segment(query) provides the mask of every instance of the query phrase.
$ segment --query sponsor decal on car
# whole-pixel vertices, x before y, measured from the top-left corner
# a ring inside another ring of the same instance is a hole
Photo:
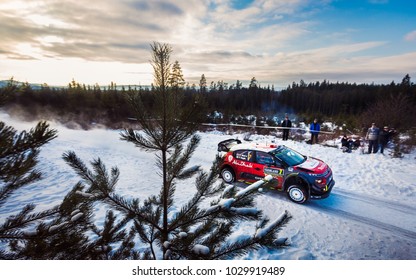
[[[253,168],[253,164],[251,163],[247,163],[243,161],[239,161],[235,160],[232,163],[232,164],[248,168]]]
[[[283,175],[283,171],[285,170],[281,169],[278,169],[266,167],[265,169],[264,167],[264,172],[265,174],[269,174],[273,176],[274,175],[278,175],[282,176]]]

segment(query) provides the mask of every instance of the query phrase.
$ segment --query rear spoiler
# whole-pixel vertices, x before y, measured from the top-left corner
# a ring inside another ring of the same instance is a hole
[[[235,144],[240,144],[242,143],[241,140],[237,139],[229,139],[222,141],[218,143],[218,152],[228,152],[232,146],[237,145]]]

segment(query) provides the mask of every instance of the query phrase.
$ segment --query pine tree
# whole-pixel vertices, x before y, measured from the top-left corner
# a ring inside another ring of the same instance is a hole
[[[234,187],[227,187],[222,183],[217,184],[219,159],[215,160],[209,173],[202,170],[197,166],[187,167],[192,155],[201,139],[196,133],[197,123],[192,121],[199,110],[197,101],[187,108],[182,106],[182,92],[170,87],[171,67],[169,60],[172,48],[165,44],[155,43],[151,46],[155,83],[155,105],[150,112],[144,105],[140,95],[130,96],[141,130],[126,129],[121,135],[122,140],[130,142],[139,148],[156,154],[162,180],[160,194],[149,197],[142,202],[137,198],[127,198],[119,196],[115,192],[119,171],[114,167],[109,173],[99,159],[93,162],[93,170],[88,169],[84,163],[72,152],[65,154],[64,158],[82,178],[87,187],[82,187],[83,196],[106,204],[119,213],[125,227],[130,225],[130,232],[139,236],[142,243],[147,245],[147,249],[136,252],[135,257],[149,259],[228,259],[243,255],[262,246],[271,247],[284,246],[284,243],[276,242],[278,230],[290,220],[290,215],[286,212],[277,220],[270,223],[255,206],[254,199],[260,193],[256,190],[268,181],[265,179],[240,192]],[[195,193],[186,204],[182,206],[178,212],[173,212],[175,188],[178,182],[196,176]],[[251,237],[234,242],[227,241],[239,221],[259,221],[254,229]],[[203,201],[213,198],[207,210],[200,207]]]
[[[18,133],[12,126],[7,126],[4,122],[0,122],[0,208],[5,207],[7,201],[13,193],[27,185],[40,179],[41,173],[35,169],[38,159],[38,155],[41,147],[56,137],[56,131],[49,129],[49,125],[44,122],[39,122],[36,127],[28,132],[24,131]],[[23,207],[19,213],[6,219],[6,221],[0,224],[0,242],[11,242],[11,247],[17,248],[20,245],[18,241],[26,242],[35,235],[24,231],[26,228],[33,227],[34,223],[54,214],[56,209],[49,210],[36,213],[32,213],[35,207],[32,203]],[[0,259],[15,258],[18,254],[12,250],[8,252],[2,249],[0,251]]]
[[[254,90],[255,93],[255,89],[259,88],[258,87],[258,83],[255,77],[253,77],[250,82],[249,86],[249,90]]]
[[[0,223],[0,259],[117,259],[138,258],[133,248],[134,242],[132,241],[134,234],[125,231],[123,221],[116,221],[112,210],[108,213],[102,229],[95,226],[92,216],[94,199],[89,196],[86,200],[82,184],[77,184],[66,196],[61,204],[43,211],[35,212],[36,205],[32,203],[23,206],[18,213],[10,216]],[[36,168],[40,148],[57,136],[57,131],[49,128],[47,122],[39,122],[35,128],[19,133],[13,128],[0,121],[0,209],[7,206],[8,200],[12,194],[30,184],[41,179],[41,174]]]
[[[178,61],[175,61],[175,62],[172,67],[172,70],[169,76],[168,85],[174,89],[179,90],[179,89],[183,89],[185,85],[185,81],[181,67]]]
[[[202,74],[200,80],[199,85],[200,91],[203,95],[204,94],[207,92],[207,82],[204,74]]]
[[[13,77],[11,77],[10,80],[7,81],[7,83],[4,87],[0,87],[0,107],[6,104],[11,95],[18,91],[18,87],[19,88]]]

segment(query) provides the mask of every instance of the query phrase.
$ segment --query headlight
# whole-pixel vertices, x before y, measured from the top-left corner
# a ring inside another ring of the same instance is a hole
[[[315,183],[319,185],[323,185],[326,184],[326,179],[324,178],[318,178],[320,179],[316,179],[315,182]]]

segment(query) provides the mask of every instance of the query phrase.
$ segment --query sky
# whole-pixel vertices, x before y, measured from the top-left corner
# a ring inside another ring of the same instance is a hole
[[[246,84],[254,77],[261,86],[272,85],[276,88],[286,88],[289,84],[302,80],[306,83],[320,81],[383,84],[400,81],[408,73],[412,79],[416,76],[416,1],[388,0],[252,0],[156,0],[152,1],[132,0],[91,0],[87,2],[75,0],[0,0],[0,80],[12,79],[24,82],[48,84],[53,86],[66,85],[73,80],[82,84],[106,86],[113,82],[119,85],[150,85],[153,81],[150,45],[156,42],[169,44],[172,48],[171,62],[178,61],[182,69],[186,82],[198,85],[203,73],[208,83],[222,81],[230,85],[235,84],[237,80]]]

